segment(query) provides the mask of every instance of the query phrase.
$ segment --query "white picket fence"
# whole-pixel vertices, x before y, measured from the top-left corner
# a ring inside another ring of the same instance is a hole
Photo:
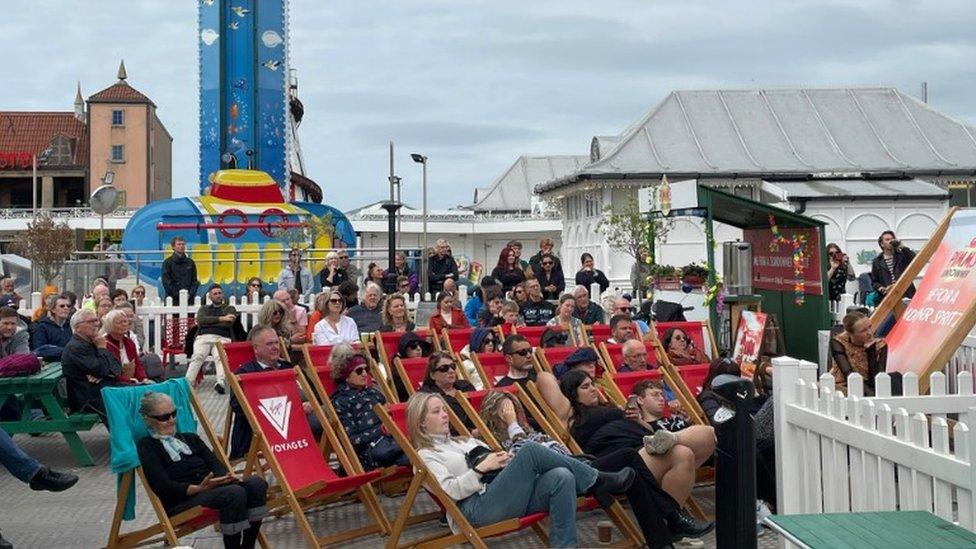
[[[976,532],[976,509],[973,499],[976,488],[976,470],[972,461],[976,456],[976,434],[970,431],[976,412],[972,373],[965,371],[958,373],[955,393],[948,393],[945,374],[932,374],[930,395],[918,396],[918,378],[912,373],[903,377],[904,396],[891,397],[888,374],[879,374],[875,381],[877,397],[863,398],[863,381],[856,373],[848,378],[849,396],[836,391],[833,378],[827,374],[816,380],[816,364],[787,357],[773,358],[778,514],[911,510],[925,510]],[[945,416],[958,414],[958,422],[951,427]]]

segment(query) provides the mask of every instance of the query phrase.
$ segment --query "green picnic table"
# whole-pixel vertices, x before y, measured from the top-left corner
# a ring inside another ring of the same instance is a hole
[[[42,370],[32,375],[0,378],[0,407],[10,399],[19,400],[22,406],[22,415],[17,421],[0,421],[0,427],[10,434],[27,433],[51,433],[60,432],[67,442],[77,462],[84,466],[95,465],[77,432],[90,430],[100,419],[98,415],[93,413],[66,413],[66,406],[58,396],[58,384],[62,377],[61,363],[52,363],[44,366]],[[41,408],[45,414],[45,418],[31,419],[32,408]]]
[[[775,515],[766,518],[764,523],[789,541],[803,548],[818,549],[863,549],[867,548],[890,549],[944,548],[949,549],[976,548],[976,534],[925,511],[892,511],[888,512],[866,512],[790,515]]]

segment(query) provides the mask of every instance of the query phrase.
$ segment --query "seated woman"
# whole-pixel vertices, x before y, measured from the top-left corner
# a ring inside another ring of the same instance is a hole
[[[573,314],[576,307],[576,302],[573,295],[567,293],[560,297],[555,316],[547,322],[547,326],[560,328],[569,335],[569,341],[576,345],[582,345],[586,340],[583,329],[583,322]]]
[[[471,358],[472,353],[496,352],[500,350],[494,330],[487,328],[475,328],[472,332],[468,345],[464,346],[459,353],[465,373],[477,390],[482,390],[484,384]]]
[[[451,354],[447,352],[435,352],[429,356],[423,382],[419,390],[423,392],[439,394],[468,429],[474,429],[474,425],[457,399],[458,392],[466,392],[475,390],[474,386],[469,382],[458,377],[456,364]]]
[[[560,381],[560,389],[569,403],[571,410],[567,425],[572,435],[586,453],[601,457],[621,448],[635,448],[647,467],[666,492],[679,502],[685,502],[690,495],[695,482],[696,456],[691,448],[675,442],[672,434],[654,428],[641,420],[637,409],[629,408],[625,411],[613,406],[600,404],[597,389],[592,378],[585,370],[576,368],[566,373]],[[669,524],[674,533],[689,531],[707,533],[714,524],[693,518],[682,509],[677,512],[679,518]]]
[[[225,548],[254,548],[262,521],[268,511],[266,506],[268,485],[260,475],[253,475],[243,480],[227,470],[196,433],[176,433],[176,409],[169,395],[150,391],[144,394],[140,403],[140,412],[150,434],[137,442],[138,455],[149,485],[161,501],[168,515],[173,515],[198,505],[217,510],[220,516],[220,527]]]
[[[400,338],[398,342],[398,348],[396,356],[402,359],[407,358],[429,357],[434,347],[431,343],[414,332],[406,332]],[[400,402],[405,402],[409,395],[399,375],[393,375],[395,389]],[[389,377],[394,364],[390,364],[388,368],[381,364],[381,368],[385,368],[382,373]]]
[[[699,467],[714,454],[716,442],[714,427],[705,425],[690,425],[684,415],[673,413],[666,417],[664,412],[668,407],[662,382],[658,380],[642,380],[634,385],[632,393],[637,397],[634,401],[642,421],[656,430],[661,430],[673,434],[673,444],[679,444],[690,448],[695,455],[695,464]]]
[[[411,442],[433,476],[449,497],[456,501],[461,512],[474,526],[478,527],[547,510],[550,517],[549,542],[552,547],[575,547],[579,546],[576,519],[576,499],[579,494],[591,493],[605,506],[612,502],[610,495],[626,492],[633,482],[636,473],[628,467],[617,473],[602,473],[576,459],[554,452],[539,444],[528,441],[514,457],[506,451],[491,452],[484,443],[476,439],[451,436],[447,405],[439,394],[419,392],[410,397],[407,407],[407,424]],[[468,465],[468,457],[477,448],[485,455],[472,465]],[[449,516],[451,531],[458,532]]]
[[[709,362],[707,355],[701,350],[695,347],[692,341],[684,331],[679,328],[670,328],[664,334],[662,341],[662,346],[665,350],[672,364],[677,366],[695,364],[704,364]]]
[[[125,383],[153,383],[147,375],[137,350],[135,342],[130,336],[131,320],[125,311],[115,309],[108,312],[102,319],[102,330],[105,335],[105,348],[117,358],[122,366],[122,371],[118,380]]]
[[[257,316],[257,323],[266,326],[273,328],[278,337],[290,340],[293,332],[293,324],[283,304],[276,300],[272,299],[265,302],[261,307]]]
[[[315,326],[313,330],[313,344],[318,345],[335,345],[339,343],[347,343],[351,344],[360,341],[359,330],[354,320],[344,314],[346,310],[346,302],[341,293],[335,289],[328,293],[327,308],[324,316]]]
[[[415,324],[410,320],[406,305],[406,299],[403,294],[395,293],[386,297],[382,307],[381,319],[383,324],[379,328],[379,332],[412,332],[415,328]]]
[[[870,318],[860,312],[856,311],[846,314],[842,322],[845,331],[831,339],[829,347],[832,365],[829,372],[834,376],[836,389],[847,394],[847,377],[852,373],[857,373],[864,379],[864,396],[873,396],[875,390],[874,383],[876,375],[885,371],[887,358],[887,346],[883,339],[874,337]],[[900,394],[900,375],[896,380],[892,378],[893,393]]]
[[[455,296],[452,292],[442,291],[437,297],[437,311],[430,317],[428,326],[434,334],[441,334],[443,328],[451,329],[469,328],[470,326],[465,316],[463,311],[455,306]]]
[[[394,465],[409,465],[409,460],[402,450],[397,446],[392,437],[382,432],[382,424],[373,410],[374,404],[385,404],[386,400],[378,389],[370,384],[367,364],[364,356],[347,344],[339,344],[331,352],[328,362],[332,379],[336,381],[337,390],[330,396],[338,417],[352,444],[365,470],[369,470]]]
[[[624,467],[631,467],[637,474],[634,483],[628,491],[627,496],[645,538],[651,548],[669,547],[673,540],[664,518],[674,518],[680,506],[661,487],[645,465],[637,450],[630,448],[621,448],[609,454],[590,461],[590,465],[600,471],[617,471]],[[535,442],[563,455],[570,455],[569,450],[561,443],[542,433],[534,431],[527,420],[524,409],[516,396],[509,393],[492,391],[484,399],[480,414],[491,433],[504,449],[514,455],[528,442]]]
[[[478,326],[488,328],[500,325],[504,323],[504,319],[502,315],[503,301],[500,295],[494,295],[487,301],[485,305],[478,314],[477,321]]]

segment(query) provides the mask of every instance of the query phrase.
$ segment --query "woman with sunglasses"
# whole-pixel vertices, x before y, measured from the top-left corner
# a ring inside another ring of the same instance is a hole
[[[293,324],[282,303],[276,300],[269,300],[262,305],[257,316],[258,324],[269,326],[274,329],[279,338],[286,338],[290,339],[293,332]]]
[[[415,328],[415,324],[410,320],[406,305],[406,300],[403,294],[396,293],[388,296],[383,303],[381,318],[383,323],[378,330],[381,332],[412,332]]]
[[[565,291],[565,279],[561,269],[556,271],[556,263],[557,259],[553,256],[547,256],[542,258],[539,264],[540,270],[534,272],[541,289],[543,298],[547,300],[556,300],[561,293]]]
[[[177,410],[171,398],[163,393],[148,391],[141,398],[140,411],[149,434],[137,442],[137,452],[149,486],[161,501],[168,515],[172,516],[198,505],[217,510],[220,517],[220,528],[225,548],[254,548],[262,522],[268,511],[266,506],[268,485],[259,474],[243,479],[228,471],[195,432],[177,432],[176,424]]]
[[[451,354],[447,352],[436,352],[430,355],[422,384],[419,390],[423,392],[439,394],[468,429],[473,429],[474,425],[466,413],[457,398],[458,393],[477,390],[471,383],[458,377],[457,366]]]
[[[390,435],[383,434],[381,422],[373,410],[374,405],[387,403],[382,394],[371,382],[366,361],[363,355],[345,343],[335,347],[329,357],[328,362],[331,377],[336,383],[336,390],[330,397],[338,417],[352,444],[365,470],[395,465],[409,465],[409,460]]]
[[[328,295],[326,315],[315,325],[313,332],[313,344],[318,345],[335,345],[339,343],[347,343],[351,344],[360,341],[360,335],[355,321],[345,315],[346,305],[343,295],[333,289]]]
[[[483,390],[483,383],[471,358],[472,353],[497,352],[501,350],[496,335],[495,331],[489,328],[483,328],[479,327],[474,329],[471,335],[469,342],[459,353],[465,372],[477,390]]]
[[[266,294],[263,288],[263,281],[258,277],[252,277],[246,283],[242,299],[242,303],[261,304],[264,300]]]
[[[696,347],[686,333],[679,328],[670,328],[665,333],[662,339],[662,345],[673,365],[677,365],[704,364],[709,363],[709,359],[704,352]]]

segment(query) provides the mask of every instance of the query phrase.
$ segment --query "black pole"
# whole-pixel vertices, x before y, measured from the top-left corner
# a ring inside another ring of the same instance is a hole
[[[388,257],[389,261],[388,274],[384,279],[384,292],[391,293],[396,291],[396,274],[395,265],[396,243],[396,213],[403,205],[394,201],[389,201],[382,204],[382,208],[388,212]]]

